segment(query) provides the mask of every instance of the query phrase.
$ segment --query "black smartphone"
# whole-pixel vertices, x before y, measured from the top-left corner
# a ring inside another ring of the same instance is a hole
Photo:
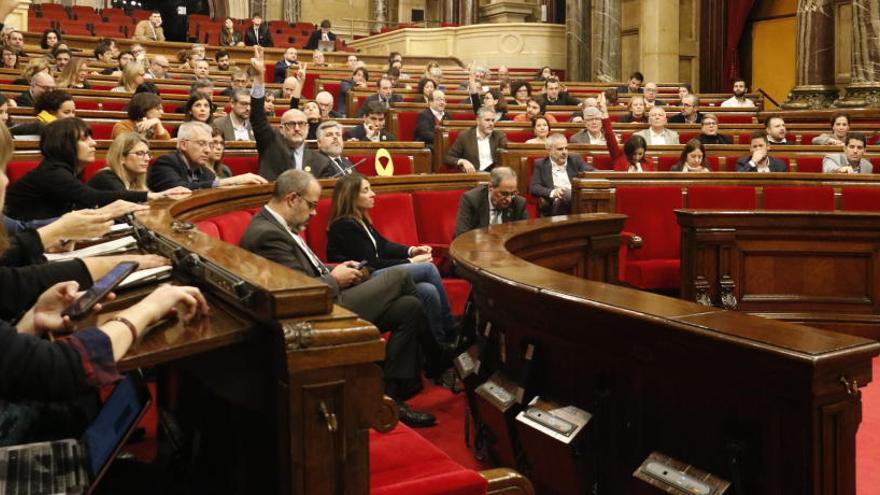
[[[360,270],[367,266],[368,261],[366,260],[362,260],[357,264],[356,269]]]
[[[84,316],[111,291],[116,287],[127,277],[138,268],[138,262],[121,262],[105,275],[93,284],[93,286],[77,299],[60,314],[63,316],[68,316],[72,319],[82,318]]]

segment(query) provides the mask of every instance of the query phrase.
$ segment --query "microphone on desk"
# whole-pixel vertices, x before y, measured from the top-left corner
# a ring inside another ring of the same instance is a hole
[[[333,163],[337,165],[338,171],[331,178],[338,178],[344,175],[350,175],[356,167],[365,162],[368,158],[363,158],[349,167],[342,167],[339,162],[333,161]]]

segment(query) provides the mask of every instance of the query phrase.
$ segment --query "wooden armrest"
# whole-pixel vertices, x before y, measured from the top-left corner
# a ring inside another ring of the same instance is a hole
[[[535,495],[534,487],[528,479],[518,472],[509,468],[496,468],[479,472],[488,482],[487,495],[511,495],[515,494],[530,495]]]
[[[642,247],[642,238],[634,233],[630,232],[622,231],[621,234],[622,241],[631,249],[636,249]]]

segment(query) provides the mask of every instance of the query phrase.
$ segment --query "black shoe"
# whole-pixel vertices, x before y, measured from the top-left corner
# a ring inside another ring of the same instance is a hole
[[[414,428],[418,428],[434,426],[436,423],[436,419],[434,415],[428,412],[412,410],[404,401],[396,401],[399,408],[399,420],[408,426]]]

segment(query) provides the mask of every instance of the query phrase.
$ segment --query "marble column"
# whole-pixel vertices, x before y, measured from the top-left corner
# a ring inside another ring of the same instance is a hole
[[[455,14],[455,0],[441,0],[440,9],[440,23],[456,23]]]
[[[590,20],[590,0],[566,0],[566,22],[565,33],[567,42],[566,61],[566,79],[572,81],[588,81],[590,76],[590,50],[591,40],[590,33],[591,29]]]
[[[851,82],[846,88],[846,97],[836,103],[836,106],[845,108],[858,107],[880,107],[880,25],[878,21],[880,17],[880,4],[875,0],[853,0],[852,4],[853,20],[853,38],[851,68]]]
[[[591,80],[609,82],[622,80],[621,69],[621,0],[592,0],[591,21],[592,19],[591,66]]]
[[[388,21],[388,0],[371,0],[370,5],[371,15],[375,22],[371,27],[371,31],[376,32],[380,32],[382,27],[386,27],[385,21]]]
[[[6,19],[0,19],[6,26],[10,26],[20,31],[28,31],[28,22],[27,13],[31,4],[31,0],[23,0],[16,6],[15,10],[6,17]]]
[[[477,23],[478,19],[475,14],[478,3],[478,0],[461,0],[459,16],[460,21],[459,23],[463,25],[468,25]]]
[[[798,0],[797,10],[796,67],[796,86],[792,89],[782,107],[788,109],[818,109],[830,107],[840,94],[834,83],[834,0]]]

